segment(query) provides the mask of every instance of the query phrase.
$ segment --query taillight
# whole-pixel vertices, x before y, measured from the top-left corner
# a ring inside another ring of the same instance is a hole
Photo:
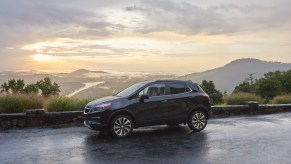
[[[209,95],[205,94],[202,96],[208,101],[210,101],[210,99]]]

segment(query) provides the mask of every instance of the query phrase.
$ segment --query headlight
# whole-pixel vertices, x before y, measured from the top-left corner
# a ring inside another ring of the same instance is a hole
[[[92,106],[92,109],[91,107],[90,113],[99,112],[104,111],[109,109],[111,105],[111,103],[107,103],[105,104],[101,104],[96,106]]]

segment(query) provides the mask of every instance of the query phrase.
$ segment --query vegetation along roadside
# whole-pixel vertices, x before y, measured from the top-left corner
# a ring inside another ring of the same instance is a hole
[[[13,79],[3,83],[0,87],[1,92],[0,97],[0,113],[15,113],[24,112],[28,109],[44,109],[49,112],[72,111],[81,111],[88,102],[93,101],[90,98],[84,99],[71,98],[62,96],[59,96],[60,90],[60,86],[49,78],[45,77],[44,79],[31,84],[25,84],[24,80],[20,79],[17,80]],[[230,94],[217,90],[213,81],[202,80],[201,86],[205,92],[209,94],[213,105],[240,105],[247,101],[256,101],[263,104],[291,104],[291,70],[287,71],[279,71],[266,73],[261,79],[254,79],[252,73],[241,83],[235,87],[234,91]]]

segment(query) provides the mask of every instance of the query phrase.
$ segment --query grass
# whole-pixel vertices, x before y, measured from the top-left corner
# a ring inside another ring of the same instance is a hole
[[[273,104],[291,104],[291,95],[289,94],[290,95],[286,95],[278,96],[274,97],[271,102]]]
[[[49,112],[53,112],[70,111],[80,111],[84,110],[84,107],[91,101],[93,100],[89,99],[79,99],[75,98],[61,97],[52,97],[48,99],[48,100],[45,104],[45,109]]]
[[[44,99],[42,96],[31,94],[10,94],[8,95],[0,95],[0,113],[20,113],[24,112],[28,109],[42,109],[43,107]]]
[[[41,109],[45,108],[49,112],[75,111],[82,111],[88,102],[89,103],[93,99],[82,99],[63,97],[56,96],[48,98],[45,98],[39,95],[31,94],[2,94],[0,97],[0,113],[20,113],[24,112],[28,109]],[[229,105],[241,105],[245,103],[245,101],[256,101],[260,103],[264,102],[261,97],[254,94],[246,93],[235,93],[237,94],[232,94],[224,97],[224,104]],[[270,103],[277,104],[291,104],[291,95],[284,95],[282,96],[278,96],[273,99]]]
[[[235,93],[237,94],[232,94],[224,97],[224,103],[227,105],[242,105],[247,101],[256,101],[260,103],[263,103],[263,99],[261,97],[254,94],[248,93]]]
[[[41,109],[45,108],[46,111],[51,112],[73,111],[80,111],[84,110],[84,107],[93,99],[82,99],[63,97],[54,96],[54,97],[45,98],[40,95],[26,94],[2,94],[4,95],[0,95],[0,113],[22,113],[29,109]]]

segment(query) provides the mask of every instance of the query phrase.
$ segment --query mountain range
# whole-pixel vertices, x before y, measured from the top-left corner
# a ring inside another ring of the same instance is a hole
[[[244,59],[240,59],[233,61],[230,63],[225,65],[225,66],[210,70],[202,72],[194,73],[186,75],[179,77],[179,79],[187,80],[191,80],[195,82],[200,83],[204,80],[212,80],[215,84],[217,88],[218,89],[223,92],[227,90],[227,93],[231,93],[234,89],[235,86],[239,84],[251,74],[253,74],[253,77],[256,79],[263,77],[265,73],[277,71],[276,70],[282,71],[286,71],[291,69],[291,63],[271,62],[264,61],[256,59],[246,58]]]
[[[263,77],[265,73],[272,72],[277,70],[284,71],[291,69],[291,63],[270,62],[254,59],[246,58],[248,59],[241,59],[233,61],[230,63],[218,68],[202,72],[194,73],[183,75],[150,73],[140,72],[122,72],[116,73],[114,72],[94,71],[83,69],[79,69],[69,73],[45,73],[37,71],[5,72],[0,72],[0,84],[11,79],[24,79],[26,84],[33,83],[45,77],[50,77],[52,80],[60,85],[61,95],[67,95],[79,98],[87,98],[89,97],[94,98],[110,95],[119,91],[135,83],[148,80],[167,79],[172,79],[191,80],[200,84],[204,80],[213,80],[216,86],[216,88],[223,92],[231,93],[235,86],[239,84],[252,73],[255,79]]]

